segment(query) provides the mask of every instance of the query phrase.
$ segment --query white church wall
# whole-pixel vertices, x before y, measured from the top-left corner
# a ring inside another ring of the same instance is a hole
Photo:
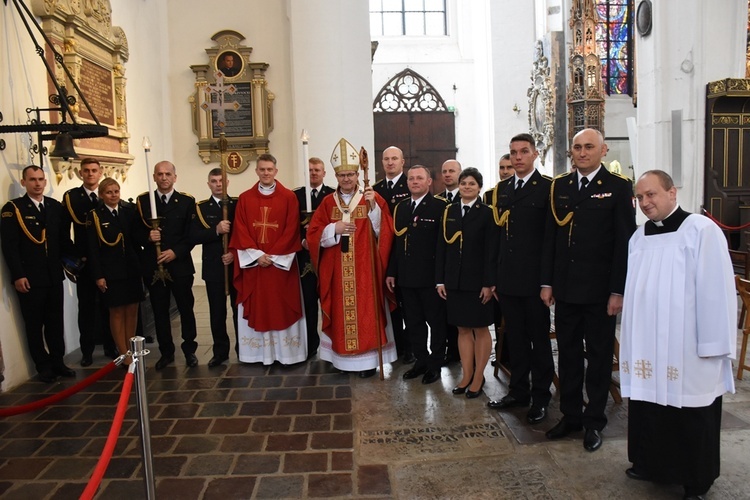
[[[743,0],[722,0],[711,2],[696,0],[680,0],[678,9],[676,0],[653,3],[653,30],[648,37],[636,36],[637,58],[638,95],[637,121],[638,125],[638,147],[635,176],[651,168],[659,168],[672,173],[671,119],[673,110],[682,110],[682,185],[678,187],[678,199],[682,207],[691,212],[698,212],[703,201],[703,181],[705,135],[705,87],[708,82],[731,77],[744,78],[747,8],[747,2]],[[639,223],[644,220],[639,214]]]
[[[162,75],[163,34],[164,18],[163,5],[150,2],[133,2],[129,0],[109,0],[112,7],[112,24],[123,28],[128,39],[130,59],[126,66],[129,129],[131,136],[130,151],[137,157],[126,180],[120,181],[124,198],[135,196],[145,189],[145,172],[141,173],[143,155],[138,153],[141,135],[149,133],[155,148],[171,147],[166,116],[163,109],[165,81]],[[2,125],[25,124],[27,120],[25,109],[29,107],[48,107],[46,75],[42,62],[34,52],[34,47],[15,9],[10,5],[0,7],[0,85],[4,90],[0,95],[0,110],[3,114]],[[1,288],[0,321],[4,326],[0,333],[4,365],[2,391],[10,390],[36,373],[27,351],[22,320],[15,291],[9,277],[7,266],[3,263],[0,267],[0,284]],[[22,169],[32,161],[28,153],[29,139],[27,134],[4,134],[0,137],[7,142],[6,150],[0,152],[0,167],[5,173],[0,181],[3,202],[26,193],[19,182]],[[65,301],[65,344],[68,352],[79,348],[75,286],[66,280],[64,285]],[[48,182],[46,195],[60,200],[67,189],[80,185],[78,177],[69,180],[66,176],[58,183],[45,157],[45,170]],[[54,143],[45,142],[45,146],[51,149]],[[37,155],[33,163],[40,163]]]
[[[383,86],[394,76],[408,67],[423,76],[445,100],[446,105],[455,109],[457,158],[464,167],[477,167],[485,178],[485,188],[492,182],[495,162],[493,158],[495,94],[490,83],[492,77],[489,66],[494,48],[488,44],[490,24],[489,12],[490,3],[486,1],[464,2],[448,0],[448,37],[375,37],[379,44],[372,66],[372,90],[371,101]]]

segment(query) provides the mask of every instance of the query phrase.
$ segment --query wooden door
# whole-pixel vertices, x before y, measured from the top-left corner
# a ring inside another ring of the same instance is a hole
[[[374,116],[375,150],[372,156],[371,164],[375,166],[376,179],[384,178],[384,174],[381,161],[382,153],[387,147],[394,146],[401,148],[405,159],[405,169],[414,165],[422,165],[428,167],[433,178],[432,193],[442,192],[444,188],[440,172],[443,161],[456,158],[455,133],[455,115],[445,107],[444,101],[433,87],[413,70],[406,69],[388,82],[381,90],[374,104]]]

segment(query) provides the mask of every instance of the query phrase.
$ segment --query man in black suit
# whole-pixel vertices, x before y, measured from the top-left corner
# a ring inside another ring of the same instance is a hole
[[[499,161],[498,171],[499,177],[499,183],[511,178],[515,173],[513,165],[510,158],[510,154],[508,153],[502,155]],[[493,196],[497,186],[496,186],[486,191],[483,196],[483,202],[489,205],[493,205]]]
[[[207,184],[211,192],[211,197],[196,203],[190,227],[190,243],[194,245],[202,245],[202,278],[205,283],[209,308],[211,332],[213,340],[212,357],[207,364],[209,368],[218,366],[229,359],[230,341],[226,327],[227,307],[227,297],[225,293],[226,277],[228,277],[228,287],[235,334],[235,351],[238,352],[237,335],[237,325],[238,317],[236,301],[237,293],[233,283],[233,268],[234,254],[228,250],[225,254],[223,242],[224,235],[230,235],[237,198],[227,197],[227,217],[224,219],[222,201],[224,191],[221,168],[214,168],[209,172]],[[225,267],[229,266],[227,275]]]
[[[602,444],[601,432],[607,423],[605,412],[611,376],[616,317],[622,308],[627,262],[628,241],[636,226],[632,184],[629,179],[609,172],[600,162],[607,150],[601,133],[593,129],[585,129],[575,135],[573,140],[572,157],[578,172],[561,174],[553,180],[542,264],[541,297],[548,307],[556,303],[555,319],[559,358],[559,367],[562,420],[546,433],[547,439],[558,439],[585,427],[584,448],[589,451],[596,451]],[[585,361],[585,380],[588,403],[584,411],[582,394]],[[584,360],[584,340],[587,353]]]
[[[417,165],[409,168],[407,180],[411,197],[399,203],[394,211],[395,238],[392,246],[386,278],[386,284],[391,292],[398,285],[403,297],[404,308],[408,311],[406,318],[410,344],[416,359],[414,366],[403,374],[404,379],[412,379],[422,375],[422,384],[430,384],[440,379],[444,355],[446,324],[444,301],[440,299],[435,288],[435,256],[438,240],[441,235],[443,214],[447,203],[441,198],[433,197],[429,192],[432,181],[429,170],[425,166]],[[429,351],[427,323],[430,327]]]
[[[84,266],[76,282],[76,290],[78,301],[78,323],[82,358],[80,362],[82,367],[90,366],[93,361],[92,357],[100,331],[105,354],[113,360],[118,354],[110,333],[108,309],[97,286],[88,266]],[[84,158],[80,165],[80,172],[83,182],[81,186],[68,190],[63,196],[63,230],[69,233],[71,224],[73,225],[74,242],[78,255],[87,256],[87,244],[86,221],[88,212],[98,206],[99,200],[96,192],[102,175],[101,166],[96,158]]]
[[[77,256],[68,232],[63,230],[62,218],[63,207],[57,200],[44,196],[46,178],[43,170],[39,166],[31,165],[23,169],[21,184],[26,190],[26,194],[5,204],[1,211],[0,234],[3,255],[10,271],[10,276],[17,293],[22,316],[24,320],[27,345],[40,380],[49,383],[54,382],[58,376],[75,377],[75,372],[64,364],[63,357],[65,353],[63,312],[64,300],[62,282],[64,278],[61,262],[62,255]]]
[[[152,230],[150,222],[152,217],[148,193],[141,194],[137,199],[137,205],[142,221],[141,229],[134,234],[142,247],[141,260],[144,281],[149,290],[151,304],[153,309],[155,326],[161,357],[156,364],[156,369],[160,370],[174,362],[175,347],[172,337],[170,315],[170,295],[174,297],[181,318],[182,348],[188,367],[195,367],[198,362],[195,352],[197,348],[196,337],[196,323],[194,313],[194,297],[192,291],[194,268],[190,253],[193,247],[189,237],[190,218],[194,212],[195,201],[191,195],[174,191],[174,184],[177,179],[176,168],[171,162],[161,161],[154,166],[154,180],[157,184],[156,195],[157,215],[160,219],[159,230]],[[169,274],[169,279],[159,280],[155,275],[160,263]],[[155,245],[156,241],[161,243],[161,252],[157,259]]]
[[[325,173],[325,166],[323,161],[316,157],[311,157],[308,162],[310,185],[310,198],[311,206],[309,211],[306,210],[306,187],[302,186],[294,189],[300,209],[300,233],[302,248],[296,255],[299,269],[304,302],[307,330],[307,339],[308,359],[312,358],[317,352],[320,342],[320,337],[318,327],[319,313],[317,288],[318,284],[317,277],[312,269],[306,236],[308,226],[313,213],[320,204],[322,199],[336,190],[323,184]]]
[[[397,204],[411,195],[409,191],[403,169],[405,162],[402,150],[394,145],[383,150],[382,161],[385,177],[373,185],[373,189],[385,199],[392,215]],[[409,344],[408,332],[404,328],[404,318],[408,313],[403,306],[403,299],[400,290],[397,286],[395,290],[398,307],[390,313],[397,350],[403,362],[407,364],[414,363],[416,359]]]
[[[449,204],[454,203],[458,203],[460,200],[458,179],[462,171],[461,163],[454,159],[449,159],[444,162],[441,168],[441,174],[445,189],[439,196],[445,199]],[[458,348],[458,330],[456,326],[448,324],[446,319],[445,355],[443,364],[447,365],[452,362],[456,362],[460,360],[460,356]]]
[[[499,409],[532,405],[527,414],[527,421],[531,424],[539,423],[547,417],[547,407],[551,397],[550,387],[554,376],[554,364],[549,336],[550,324],[549,308],[541,301],[539,294],[541,283],[540,268],[547,216],[551,179],[541,175],[533,166],[538,154],[533,137],[525,133],[512,137],[510,144],[510,155],[516,174],[499,182],[495,189],[493,211],[495,222],[499,229],[499,244],[496,291],[505,317],[507,342],[510,352],[510,391],[504,398],[487,403],[490,408]]]
[[[448,203],[454,203],[460,201],[459,191],[458,178],[462,171],[461,163],[454,159],[449,159],[444,162],[441,168],[441,174],[445,190],[439,195],[447,200]]]

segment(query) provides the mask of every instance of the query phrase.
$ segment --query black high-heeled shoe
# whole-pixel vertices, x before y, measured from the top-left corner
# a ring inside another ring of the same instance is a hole
[[[473,374],[472,377],[466,386],[462,387],[461,386],[457,386],[452,389],[452,393],[455,395],[460,395],[466,393],[466,392],[468,388],[471,384],[473,380]]]
[[[483,380],[479,390],[477,391],[472,391],[468,390],[468,386],[463,389],[467,389],[465,391],[466,398],[470,399],[477,398],[481,393],[482,395],[484,385],[485,385],[486,380],[483,376]]]

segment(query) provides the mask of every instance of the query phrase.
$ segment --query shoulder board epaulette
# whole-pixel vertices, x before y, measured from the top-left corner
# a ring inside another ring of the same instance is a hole
[[[439,195],[433,195],[433,198],[447,202],[448,200],[444,197],[443,196],[438,194]]]
[[[628,181],[628,182],[632,182],[632,180],[628,177],[620,173],[612,172],[611,171],[609,172],[613,175],[621,178]]]
[[[196,205],[200,205],[208,202],[212,199],[210,198],[208,199],[207,199],[199,201],[196,202]]]
[[[297,191],[305,188],[303,187],[305,186],[300,186],[292,189],[293,191]]]
[[[554,179],[557,179],[565,177],[572,174],[574,172],[567,171],[569,172],[565,172],[554,177]]]
[[[411,197],[407,198],[403,198],[405,199],[399,201],[396,205],[397,206],[402,204],[406,202],[408,203],[411,202]]]
[[[193,197],[191,194],[184,192],[179,192],[180,195],[181,193],[181,195],[189,197],[194,199],[194,195]]]
[[[553,178],[544,174],[541,174],[543,178],[551,181],[552,179],[553,181]]]
[[[384,183],[384,179],[382,179],[378,181],[372,186],[374,186]]]
[[[148,196],[149,193],[150,192],[146,191],[141,193],[136,197],[138,198],[142,196]]]

